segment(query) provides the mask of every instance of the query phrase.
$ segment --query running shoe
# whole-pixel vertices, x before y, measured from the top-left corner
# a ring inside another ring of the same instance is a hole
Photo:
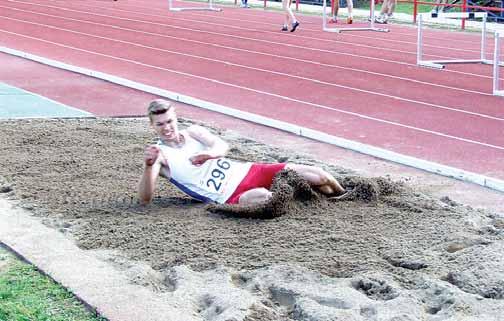
[[[296,30],[300,23],[297,21],[292,24],[292,30],[291,28],[290,32],[294,32]]]
[[[353,18],[352,17],[348,17],[347,20],[347,24],[352,24],[353,22]]]
[[[288,27],[287,26],[283,26],[281,30],[282,31],[288,31]]]
[[[387,24],[387,20],[384,16],[380,16],[376,18],[375,21],[376,23],[383,24]]]
[[[334,17],[332,18],[327,22],[330,24],[336,24],[337,22],[337,18]]]

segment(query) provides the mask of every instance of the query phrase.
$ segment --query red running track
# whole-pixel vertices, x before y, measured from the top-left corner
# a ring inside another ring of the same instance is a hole
[[[504,98],[491,96],[492,82],[490,65],[450,65],[444,71],[416,67],[416,28],[390,25],[391,33],[353,32],[338,34],[321,32],[321,17],[300,16],[301,26],[295,33],[279,32],[283,16],[277,12],[226,7],[223,12],[168,12],[165,0],[78,1],[0,0],[0,46],[14,49],[70,64],[106,73],[240,110],[302,126],[354,141],[504,180]],[[427,58],[462,58],[477,59],[479,55],[479,35],[436,30],[425,32]],[[122,110],[104,109],[95,114],[109,116],[138,114],[140,110]],[[489,55],[493,48],[489,42]]]

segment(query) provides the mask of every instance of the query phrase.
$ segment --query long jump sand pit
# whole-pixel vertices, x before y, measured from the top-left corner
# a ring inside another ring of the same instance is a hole
[[[291,172],[282,172],[272,187],[279,192],[273,203],[254,209],[204,205],[190,200],[164,180],[158,182],[159,190],[153,203],[147,207],[139,205],[136,198],[136,186],[141,173],[144,146],[153,140],[146,119],[4,120],[0,127],[0,191],[49,225],[72,238],[81,248],[114,252],[106,259],[116,265],[119,273],[127,273],[133,282],[165,295],[167,299],[184,297],[184,311],[193,311],[188,320],[501,320],[504,313],[504,219],[499,214],[473,209],[447,197],[439,199],[425,195],[414,187],[382,177],[359,177],[353,170],[323,164],[307,156],[264,145],[225,130],[215,130],[232,146],[230,156],[237,159],[272,162],[285,161],[322,166],[336,176],[353,193],[344,200],[329,200],[313,191]],[[182,128],[193,122],[182,119]]]

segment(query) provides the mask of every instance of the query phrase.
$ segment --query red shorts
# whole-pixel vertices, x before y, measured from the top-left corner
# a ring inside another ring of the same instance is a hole
[[[254,163],[251,167],[247,174],[238,186],[234,192],[228,199],[226,202],[228,204],[237,204],[241,195],[245,192],[252,189],[262,187],[268,189],[271,187],[274,176],[287,165],[284,163],[275,163],[271,164],[261,163]]]

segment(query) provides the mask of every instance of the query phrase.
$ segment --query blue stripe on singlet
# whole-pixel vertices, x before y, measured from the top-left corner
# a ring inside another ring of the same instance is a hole
[[[206,203],[216,203],[215,201],[209,198],[199,194],[191,190],[184,185],[178,182],[172,178],[170,178],[170,182],[173,184],[182,191],[193,198]]]

